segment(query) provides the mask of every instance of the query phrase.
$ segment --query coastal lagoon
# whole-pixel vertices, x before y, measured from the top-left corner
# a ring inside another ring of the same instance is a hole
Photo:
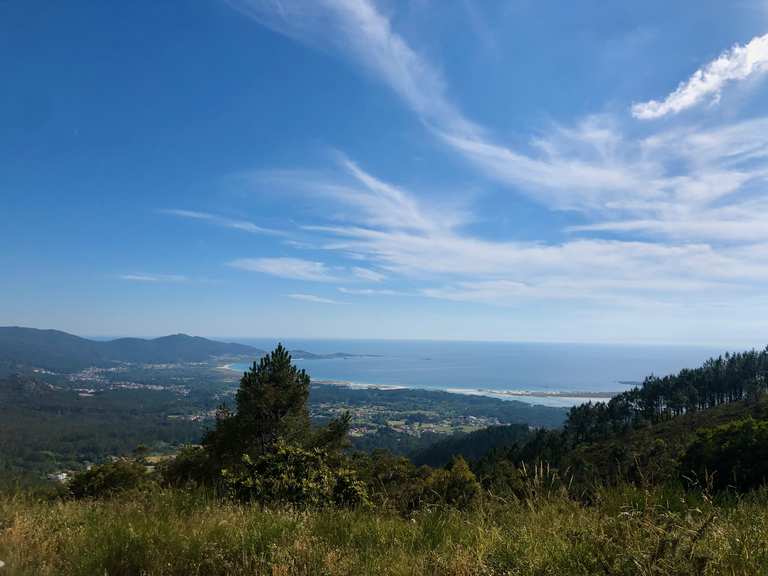
[[[425,341],[358,340],[320,340],[286,339],[281,342],[291,350],[302,350],[318,354],[348,353],[353,356],[342,358],[296,359],[295,363],[309,372],[313,380],[351,386],[370,386],[430,389],[469,394],[479,394],[546,405],[568,406],[592,400],[607,399],[613,394],[635,386],[650,374],[663,375],[688,367],[696,367],[709,357],[724,353],[725,349],[701,347],[544,343]],[[272,349],[278,342],[273,339],[228,339],[267,350]],[[247,370],[248,364],[232,364],[231,368],[240,371]]]

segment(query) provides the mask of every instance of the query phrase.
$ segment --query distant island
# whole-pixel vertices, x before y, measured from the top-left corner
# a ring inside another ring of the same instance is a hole
[[[381,357],[381,355],[365,354],[355,354],[343,352],[338,352],[323,354],[318,354],[298,349],[289,351],[294,359],[314,360],[331,359],[365,358]]]

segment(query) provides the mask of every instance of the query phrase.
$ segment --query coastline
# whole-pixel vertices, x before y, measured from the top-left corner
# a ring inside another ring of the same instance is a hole
[[[526,401],[526,399],[533,399],[559,401],[575,404],[587,402],[608,402],[612,397],[621,393],[621,391],[608,391],[604,392],[588,391],[572,391],[546,390],[542,391],[530,390],[499,390],[480,388],[432,388],[392,384],[377,384],[331,379],[312,379],[311,384],[316,385],[337,386],[351,389],[393,391],[398,390],[424,390],[439,391],[448,393],[491,397],[503,400],[511,400]],[[216,367],[218,369],[233,372],[240,372],[240,370],[233,367],[234,362]]]

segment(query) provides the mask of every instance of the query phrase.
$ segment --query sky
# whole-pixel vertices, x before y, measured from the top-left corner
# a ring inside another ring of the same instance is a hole
[[[194,2],[45,2],[6,0],[0,4],[0,324],[62,329],[79,334],[155,336],[177,332],[224,337],[387,338],[749,345],[764,346],[768,335],[768,0],[694,1],[410,0],[201,0]]]

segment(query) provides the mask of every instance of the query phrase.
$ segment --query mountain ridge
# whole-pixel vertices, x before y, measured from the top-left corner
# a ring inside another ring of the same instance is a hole
[[[151,364],[203,362],[216,358],[256,360],[268,352],[250,345],[228,342],[180,333],[153,338],[123,337],[106,340],[97,340],[86,338],[55,329],[41,329],[16,326],[0,326],[0,363],[16,364],[56,371],[75,372],[91,366],[106,366],[121,362]],[[369,357],[373,355],[341,353],[320,354],[301,350],[290,350],[291,355],[296,359],[312,360]]]
[[[52,370],[65,371],[75,371],[91,366],[107,365],[120,362],[149,363],[202,362],[218,357],[260,356],[266,352],[258,348],[242,344],[213,340],[181,333],[149,339],[127,337],[104,341],[92,340],[54,329],[40,329],[15,326],[0,327],[0,361],[14,363]]]

